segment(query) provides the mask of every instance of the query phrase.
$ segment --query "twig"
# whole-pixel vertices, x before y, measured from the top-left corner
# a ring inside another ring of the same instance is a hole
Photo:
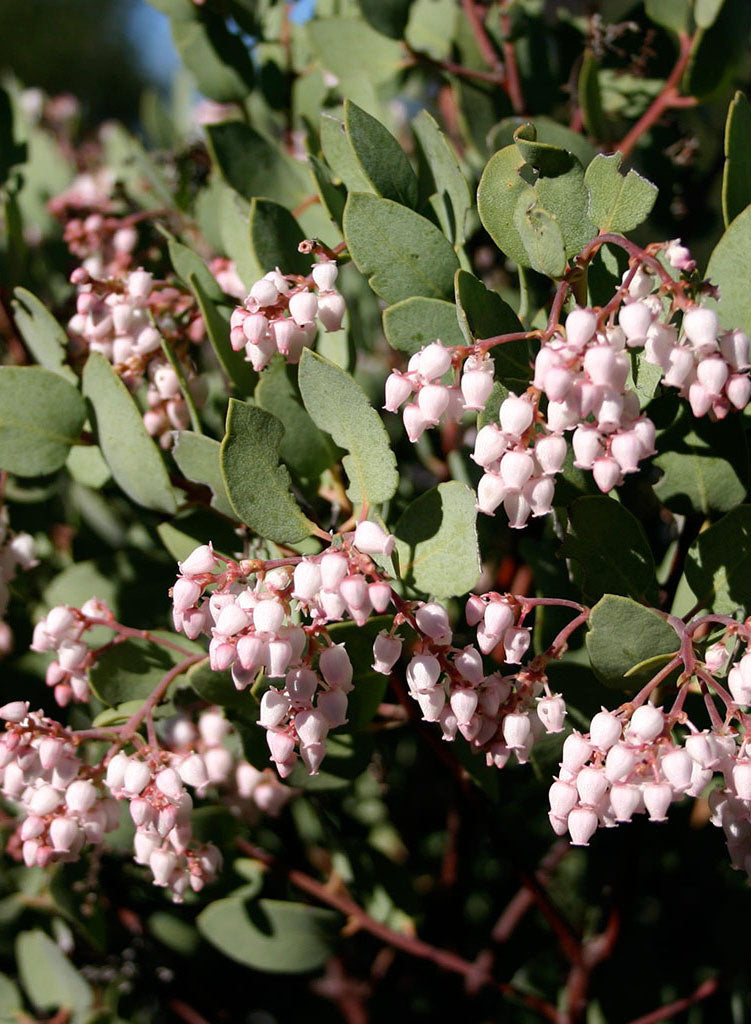
[[[679,56],[662,90],[641,117],[621,141],[613,146],[614,150],[620,151],[624,159],[628,158],[639,140],[659,119],[666,110],[697,105],[697,98],[690,96],[680,96],[680,80],[688,63],[694,38],[684,33],[679,33]]]
[[[210,1024],[207,1019],[192,1007],[183,1001],[176,998],[170,999],[170,1009],[182,1020],[187,1024]]]
[[[688,996],[666,1005],[652,1012],[634,1019],[628,1024],[656,1024],[667,1019],[701,1001],[713,995],[718,990],[720,983],[719,978],[715,977],[700,984],[693,993]]]
[[[516,986],[496,980],[482,968],[448,950],[434,946],[418,938],[398,932],[372,918],[365,910],[348,897],[332,891],[325,885],[298,869],[287,867],[271,854],[243,839],[237,839],[237,845],[246,854],[273,869],[283,871],[289,882],[315,899],[337,910],[348,918],[361,929],[368,932],[388,945],[421,959],[428,960],[443,969],[460,975],[470,982],[493,988],[507,998],[519,1001],[548,1020],[558,1024],[559,1016],[555,1007],[543,999],[520,990]]]

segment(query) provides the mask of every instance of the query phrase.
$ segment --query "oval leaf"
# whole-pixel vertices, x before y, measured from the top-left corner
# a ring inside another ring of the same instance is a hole
[[[345,126],[351,147],[365,177],[376,194],[413,208],[417,204],[418,192],[417,179],[406,155],[397,141],[380,122],[348,99],[344,104]]]
[[[457,319],[457,307],[452,303],[442,300],[414,296],[388,307],[383,313],[383,324],[384,332],[389,343],[395,349],[412,354],[436,340],[440,340],[445,346],[454,346],[466,344]]]
[[[610,155],[598,154],[587,167],[584,178],[589,194],[589,216],[602,232],[624,233],[633,230],[648,217],[656,200],[658,188],[631,168],[624,177],[619,170],[622,158],[620,152]]]
[[[666,655],[675,654],[679,648],[679,641],[675,631],[664,618],[652,609],[639,604],[627,597],[607,594],[592,609],[589,620],[586,646],[593,669],[604,684],[610,687],[636,691],[648,682],[662,666],[662,662],[652,661]]]
[[[85,404],[78,390],[58,373],[41,367],[1,367],[0,372],[0,467],[25,478],[51,473],[63,466],[71,448],[78,440],[86,415]]]
[[[740,608],[746,616],[751,609],[751,506],[743,505],[734,509],[712,526],[700,534],[689,550],[686,563],[685,572],[688,582],[701,605],[720,614],[733,614]]]
[[[89,355],[83,374],[83,391],[92,409],[91,417],[102,454],[118,486],[136,503],[156,511],[174,513],[177,505],[164,462],[154,442],[145,429],[140,412],[125,385],[102,354],[94,352]]]
[[[751,260],[751,205],[732,221],[713,251],[707,267],[707,277],[720,288],[721,302],[708,299],[706,304],[716,309],[721,325],[727,329],[739,328],[751,333],[751,292],[746,275],[738,272],[740,267],[747,266]]]
[[[442,598],[467,593],[476,583],[481,570],[476,525],[475,495],[471,489],[463,484],[454,481],[438,485],[414,501],[401,516],[395,527],[396,545],[402,577],[407,584],[427,594]]]
[[[304,404],[315,424],[330,435],[336,444],[348,452],[342,461],[349,480],[348,496],[353,503],[374,505],[389,500],[395,492],[398,485],[398,475],[395,456],[391,448],[386,430],[377,412],[373,409],[360,385],[348,374],[333,363],[306,349],[300,363],[298,381]]]
[[[279,465],[279,453],[285,429],[276,417],[261,409],[230,398],[225,435],[221,447],[221,469],[228,496],[238,518],[262,537],[280,543],[292,543],[300,541],[309,535],[311,525],[301,511],[290,491],[290,477],[285,467]]]
[[[26,346],[36,361],[43,367],[59,374],[73,384],[77,384],[77,378],[71,367],[67,365],[67,336],[63,328],[39,299],[24,288],[15,288],[14,293],[13,308],[15,322],[23,337]]]
[[[199,914],[196,924],[204,938],[231,959],[258,970],[274,973],[302,973],[314,970],[323,965],[332,953],[334,940],[341,918],[336,912],[287,901],[263,899],[251,904],[244,899],[244,889],[237,894],[211,903]]]
[[[362,193],[352,193],[345,207],[343,228],[349,250],[356,265],[367,276],[374,291],[388,303],[394,303],[414,295],[447,299],[452,294],[454,273],[458,267],[458,259],[450,242],[438,228],[425,218],[393,201]]]
[[[725,161],[723,174],[722,197],[723,215],[726,227],[751,203],[751,105],[743,93],[737,91],[730,105],[726,124],[724,149]]]

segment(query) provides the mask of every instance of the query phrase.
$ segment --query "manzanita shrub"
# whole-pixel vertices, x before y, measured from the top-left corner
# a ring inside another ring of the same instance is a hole
[[[575,1022],[748,1020],[745,921],[751,862],[751,517],[747,431],[751,407],[751,110],[743,92],[751,18],[747,0],[658,0],[545,5],[534,0],[319,0],[307,20],[275,0],[156,0],[198,95],[196,106],[145,97],[142,141],[113,123],[81,136],[75,102],[8,85],[0,97],[3,220],[0,397],[0,578],[2,863],[0,1019],[93,1022],[440,1019]]]

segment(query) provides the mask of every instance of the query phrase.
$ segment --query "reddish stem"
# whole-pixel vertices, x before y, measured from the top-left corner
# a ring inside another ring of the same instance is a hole
[[[719,979],[715,977],[700,984],[693,993],[688,996],[666,1005],[652,1012],[632,1020],[629,1024],[659,1024],[659,1022],[664,1021],[687,1009],[693,1005],[715,994],[719,987]]]
[[[640,138],[655,124],[666,110],[697,105],[696,97],[684,97],[680,95],[680,80],[688,63],[694,38],[684,33],[679,33],[679,57],[662,90],[642,116],[630,130],[620,143],[613,147],[627,159]]]
[[[458,974],[474,984],[492,987],[506,998],[520,1001],[545,1019],[559,1024],[559,1016],[555,1006],[510,984],[498,981],[481,967],[459,956],[451,951],[434,946],[420,939],[394,930],[372,918],[365,910],[347,896],[333,891],[325,885],[301,871],[284,865],[275,857],[264,850],[242,839],[237,839],[237,845],[246,854],[273,869],[283,871],[289,882],[315,899],[337,910],[360,928],[368,932],[388,945],[421,959],[428,960],[444,970]]]

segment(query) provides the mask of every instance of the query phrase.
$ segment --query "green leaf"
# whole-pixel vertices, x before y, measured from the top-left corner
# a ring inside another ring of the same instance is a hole
[[[344,124],[342,121],[324,112],[320,119],[320,136],[322,152],[329,167],[335,176],[345,185],[347,192],[357,191],[366,192],[371,191],[371,185],[356,156]]]
[[[414,0],[358,0],[358,4],[365,20],[380,33],[393,39],[401,40],[409,17],[410,8]]]
[[[388,307],[383,314],[383,329],[389,344],[395,349],[411,354],[434,341],[440,339],[445,346],[453,346],[466,344],[457,319],[457,308],[453,303],[442,300],[414,296]]]
[[[190,669],[186,677],[191,687],[200,698],[210,704],[215,704],[225,709],[234,720],[239,719],[246,723],[255,727],[258,720],[258,703],[250,693],[238,691],[233,682],[229,670],[221,672],[212,669],[208,661],[197,664]]]
[[[745,499],[749,478],[749,459],[742,422],[739,417],[732,416],[714,424],[705,419],[695,419],[684,404],[680,409],[677,419],[668,429],[658,434],[656,445],[659,453],[653,462],[663,473],[663,477],[653,486],[657,497],[673,511],[685,515],[695,511],[707,515],[713,512],[728,512]]]
[[[174,561],[183,561],[198,546],[206,542],[206,538],[211,538],[215,549],[222,554],[230,554],[239,550],[243,545],[238,539],[235,525],[236,515],[229,504],[229,519],[220,519],[210,510],[204,507],[193,507],[167,522],[160,523],[156,529],[157,534]]]
[[[312,184],[306,168],[283,152],[279,147],[240,120],[206,126],[209,147],[214,161],[225,181],[241,195],[249,200],[257,196],[266,197],[289,207],[297,206],[312,191]]]
[[[528,196],[522,195],[519,199],[514,216],[514,225],[521,238],[528,256],[528,265],[541,274],[555,279],[562,278],[566,268],[566,254],[562,232],[556,218],[534,200],[530,203]]]
[[[749,32],[751,28],[751,5],[745,0],[725,0],[710,27],[700,29],[695,35],[687,68],[684,77],[683,88],[686,93],[702,99],[727,86],[733,79],[737,66],[748,50]]]
[[[176,915],[161,911],[156,911],[150,915],[147,922],[148,930],[153,937],[172,951],[183,957],[191,957],[197,953],[200,942],[199,935],[193,926]]]
[[[137,639],[131,639],[102,650],[90,672],[92,689],[99,698],[111,708],[132,701],[145,700],[164,676],[187,656],[149,641]],[[188,651],[201,654],[202,647],[166,631],[152,631],[153,635],[178,643]]]
[[[19,1019],[18,1016],[23,1010],[23,1000],[16,984],[11,978],[4,974],[0,974],[0,1020],[8,1020],[15,1021]]]
[[[140,412],[127,389],[103,354],[94,352],[89,355],[82,377],[83,392],[90,404],[92,421],[100,449],[116,483],[136,503],[156,511],[174,513],[177,505],[164,462],[154,442],[145,429]]]
[[[35,1009],[40,1012],[64,1009],[70,1010],[72,1022],[82,1022],[91,1008],[93,1001],[92,989],[65,956],[59,946],[40,929],[20,933],[16,940],[16,955],[21,982],[28,997]]]
[[[265,972],[290,974],[305,973],[321,967],[331,955],[341,918],[337,913],[300,903],[266,899],[251,903],[245,901],[242,888],[237,893],[208,905],[198,916],[196,924],[203,937],[227,957],[246,966]]]
[[[230,341],[230,311],[226,306],[215,304],[205,293],[197,277],[191,273],[190,284],[204,319],[209,340],[222,368],[232,384],[240,394],[246,396],[251,394],[257,381],[257,376],[250,365],[244,358],[243,352],[233,350]]]
[[[463,484],[453,481],[441,484],[422,495],[409,505],[398,521],[394,531],[402,578],[421,592],[441,598],[466,594],[476,583],[481,570],[476,525],[475,493]]]
[[[191,277],[195,277],[206,296],[213,302],[224,303],[226,299],[217,281],[204,262],[193,250],[178,241],[168,232],[162,228],[162,233],[168,240],[168,249],[171,263],[175,272],[186,287],[190,287]]]
[[[85,486],[97,490],[101,489],[111,477],[111,472],[104,459],[98,446],[94,445],[85,446],[81,445],[71,448],[66,461],[66,467],[76,481]]]
[[[433,205],[444,233],[458,246],[462,245],[465,239],[466,222],[472,203],[469,187],[460,167],[456,154],[448,140],[427,110],[422,110],[411,123],[416,139],[419,153],[422,158],[421,191],[436,200]]]
[[[624,177],[619,170],[622,158],[620,152],[607,156],[599,153],[589,165],[585,173],[585,181],[590,197],[588,213],[601,232],[625,233],[634,229],[648,217],[657,197],[658,188],[631,168]]]
[[[237,517],[260,536],[281,543],[293,543],[302,540],[309,535],[311,525],[300,509],[290,491],[290,477],[285,467],[279,465],[279,453],[285,427],[275,417],[261,409],[230,398],[227,416],[226,433],[221,445],[221,469],[228,495]]]
[[[627,597],[606,594],[592,609],[588,623],[586,647],[594,671],[606,686],[636,691],[648,682],[662,665],[653,663],[645,665],[635,672],[631,672],[635,667],[678,652],[679,641],[674,629],[654,610],[639,604]]]
[[[489,138],[489,146],[494,151],[501,149],[513,143],[516,130],[523,125],[531,123],[534,127],[537,138],[540,142],[549,144],[568,151],[574,155],[585,168],[598,152],[585,136],[575,132],[549,117],[542,115],[529,118],[517,116],[504,119],[494,127]]]
[[[381,123],[350,100],[346,100],[344,105],[345,127],[352,150],[373,192],[387,199],[391,199],[408,207],[413,207],[417,204],[418,192],[417,179],[406,155],[397,141]]]
[[[698,28],[709,28],[717,18],[725,0],[695,0],[694,13],[694,19]]]
[[[487,289],[483,283],[467,271],[459,270],[455,276],[455,290],[458,320],[466,344],[471,345],[478,339],[493,337],[497,335],[516,333],[525,329],[513,310],[497,293]],[[517,381],[531,378],[531,355],[529,342],[523,339],[498,345],[492,351],[497,376],[504,380]]]
[[[0,368],[0,467],[23,477],[37,476],[54,472],[64,464],[70,449],[78,440],[86,415],[86,408],[79,391],[59,374],[41,367],[6,367]]]
[[[337,76],[346,87],[350,82],[365,78],[374,84],[387,81],[393,77],[404,58],[404,50],[399,41],[388,39],[359,18],[321,18],[310,21],[307,27],[309,41],[312,49],[319,59],[322,67]]]
[[[654,22],[675,33],[690,33],[692,29],[692,0],[645,0],[645,8],[647,16]]]
[[[751,105],[743,93],[739,91],[735,95],[729,107],[726,124],[724,145],[725,161],[723,173],[722,196],[723,216],[726,228],[747,206],[751,205]]]
[[[519,174],[526,162],[516,145],[509,145],[493,155],[485,167],[478,187],[477,198],[479,216],[485,228],[500,250],[508,257],[524,267],[529,265],[526,248],[514,223],[514,217],[517,204],[525,197],[530,203],[534,202],[535,192]]]
[[[602,98],[598,74],[600,65],[591,50],[587,49],[584,53],[578,81],[578,99],[587,133],[595,139],[603,139],[607,137],[607,125],[602,104]]]
[[[321,203],[331,219],[337,225],[341,227],[347,195],[347,191],[344,186],[335,182],[333,173],[329,166],[311,154],[308,160],[317,188],[318,193]]]
[[[699,535],[688,552],[685,569],[686,578],[694,594],[702,606],[721,614],[733,614],[742,608],[744,617],[751,612],[751,505],[740,505]]]
[[[437,299],[450,297],[453,290],[453,275],[458,266],[458,259],[451,244],[442,232],[426,219],[393,201],[362,193],[352,193],[348,198],[344,214],[344,233],[350,253],[359,270],[368,276],[370,285],[389,305],[416,294]]]
[[[67,363],[67,337],[65,331],[40,300],[24,288],[15,288],[14,293],[13,309],[15,322],[31,355],[42,367],[58,374],[70,382],[76,384],[77,380],[75,373]]]
[[[251,202],[249,220],[250,246],[255,259],[258,278],[277,267],[287,274],[307,275],[311,268],[311,257],[298,252],[298,245],[306,236],[291,213],[286,207],[270,200],[254,198]]]
[[[348,374],[334,364],[305,348],[299,367],[298,383],[306,409],[317,426],[331,435],[335,443],[348,452],[343,459],[343,466],[349,481],[347,493],[353,503],[375,505],[390,499],[396,491],[399,479],[394,455],[383,423],[377,412],[373,409],[360,385]]]
[[[751,292],[745,274],[739,272],[739,267],[745,267],[751,258],[751,205],[732,220],[713,251],[707,267],[707,277],[720,288],[721,302],[709,298],[705,304],[715,309],[719,317],[721,326],[727,329],[738,328],[751,333]]]
[[[197,17],[189,20],[184,18],[171,21],[172,37],[182,62],[194,77],[199,91],[209,98],[219,103],[243,102],[253,87],[255,78],[254,66],[248,50],[238,35],[230,33],[224,18],[203,7]]]
[[[172,450],[172,454],[181,472],[188,480],[203,484],[212,490],[211,506],[223,515],[234,518],[235,514],[226,491],[220,465],[220,442],[206,436],[185,430],[177,433],[176,443]]]
[[[305,408],[290,375],[297,372],[288,367],[282,356],[275,356],[261,375],[254,395],[256,405],[275,416],[284,426],[284,435],[280,449],[281,458],[299,478],[316,483],[323,472],[337,461],[338,453],[327,434],[320,431]]]
[[[658,599],[654,559],[646,535],[640,522],[620,502],[602,495],[577,498],[569,509],[566,535],[559,555],[578,561],[582,572],[582,592],[585,603],[592,605],[606,593],[623,595],[656,605]]]

